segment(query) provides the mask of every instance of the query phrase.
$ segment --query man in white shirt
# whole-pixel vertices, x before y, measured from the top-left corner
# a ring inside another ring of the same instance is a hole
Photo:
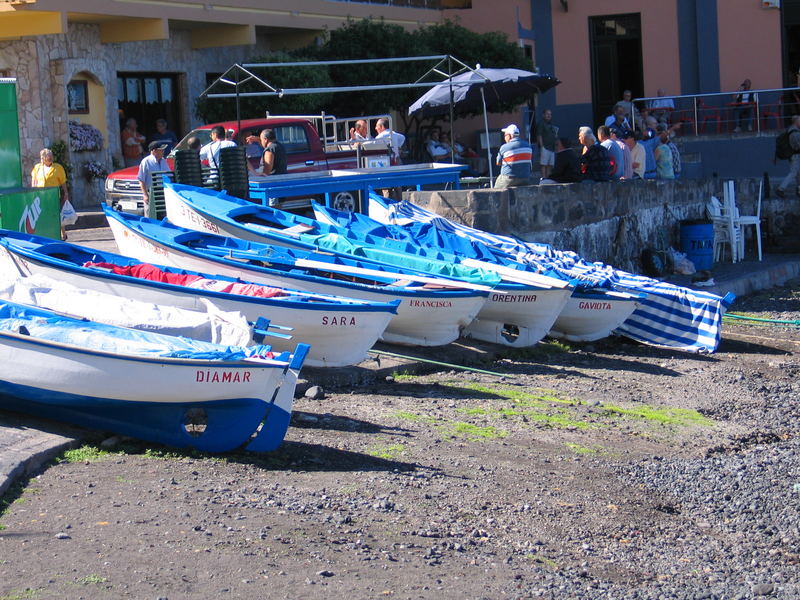
[[[211,142],[203,146],[200,150],[200,159],[207,161],[212,170],[212,174],[216,174],[219,168],[219,153],[222,148],[237,146],[234,142],[226,139],[225,130],[223,126],[216,126],[211,129]]]
[[[377,140],[386,140],[391,148],[393,156],[393,161],[396,165],[400,163],[400,149],[405,142],[405,136],[389,129],[389,122],[387,118],[382,118],[377,121],[375,128],[377,134],[375,138]]]

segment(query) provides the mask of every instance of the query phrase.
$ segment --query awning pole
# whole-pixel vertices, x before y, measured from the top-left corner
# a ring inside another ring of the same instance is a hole
[[[493,185],[494,178],[493,175],[493,170],[491,152],[491,146],[489,132],[487,113],[484,91],[484,86],[481,86],[481,94],[483,110],[483,114],[487,146],[486,148],[490,182],[490,186]]]

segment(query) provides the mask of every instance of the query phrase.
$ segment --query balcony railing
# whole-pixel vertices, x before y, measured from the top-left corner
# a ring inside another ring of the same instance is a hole
[[[735,103],[735,98],[741,91],[675,96],[645,97],[633,99],[634,105],[641,110],[645,107],[650,107],[653,101],[673,100],[674,108],[670,109],[661,107],[648,109],[650,114],[671,125],[681,124],[679,133],[690,135],[736,134],[742,132],[760,133],[785,129],[793,115],[800,114],[800,87],[788,88],[748,90],[753,96],[753,101],[746,103]],[[638,128],[641,124],[633,124]]]
[[[438,10],[447,9],[468,9],[472,8],[472,0],[332,0],[339,2],[353,2],[371,4],[377,4],[402,7],[430,9]]]

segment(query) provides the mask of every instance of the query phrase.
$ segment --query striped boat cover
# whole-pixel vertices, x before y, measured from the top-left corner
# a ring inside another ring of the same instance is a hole
[[[374,194],[370,194],[369,208],[371,217],[382,222],[408,226],[416,222],[430,223],[441,229],[486,244],[507,254],[518,261],[546,268],[552,268],[571,278],[587,281],[599,287],[609,287],[622,291],[646,293],[639,307],[615,332],[646,344],[681,349],[694,352],[715,352],[720,342],[722,316],[736,297],[730,293],[723,298],[716,295],[679,286],[647,277],[624,272],[602,263],[589,263],[573,252],[557,250],[550,245],[522,241],[511,237],[492,234],[454,222],[406,201],[395,203]]]

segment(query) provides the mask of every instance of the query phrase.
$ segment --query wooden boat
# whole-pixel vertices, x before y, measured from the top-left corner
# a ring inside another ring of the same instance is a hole
[[[471,241],[477,241],[497,251],[513,257],[516,261],[557,270],[567,276],[598,287],[639,295],[638,308],[613,332],[647,344],[702,353],[717,351],[721,337],[722,316],[736,298],[731,292],[723,297],[620,270],[602,263],[588,261],[573,252],[557,249],[549,245],[486,232],[452,221],[407,201],[394,202],[374,194],[369,194],[369,215],[379,222],[397,224],[414,232],[427,225],[433,226],[436,230],[450,232]]]
[[[397,311],[380,337],[387,342],[428,346],[444,345],[455,340],[463,328],[472,321],[484,303],[491,287],[466,282],[388,270],[385,266],[342,259],[329,254],[301,252],[194,231],[105,208],[106,216],[120,252],[144,261],[236,278],[268,285],[381,302],[400,301]]]
[[[322,250],[344,257],[356,257],[400,268],[458,277],[477,277],[498,282],[473,323],[465,329],[464,334],[482,340],[514,346],[529,346],[538,342],[551,328],[569,298],[572,289],[568,280],[509,265],[476,260],[469,264],[459,256],[435,249],[421,248],[414,240],[398,239],[340,227],[334,223],[323,223],[271,208],[242,201],[227,194],[184,185],[167,183],[164,191],[168,220],[178,225],[202,231],[208,231],[243,239],[310,251]]]
[[[362,214],[338,211],[313,203],[314,212],[319,221],[334,224],[352,231],[370,233],[374,236],[404,241],[409,244],[418,244],[421,253],[432,251],[438,256],[449,256],[451,261],[460,260],[466,264],[494,265],[501,273],[513,268],[515,273],[529,270],[535,272],[540,269],[517,261],[511,256],[478,241],[459,236],[452,232],[438,229],[433,224],[420,224],[412,230],[397,225],[382,223]],[[573,279],[569,281],[575,287],[547,335],[551,337],[573,341],[594,341],[607,336],[629,318],[638,306],[642,295],[597,287]]]
[[[0,301],[0,407],[184,448],[221,452],[243,447],[258,451],[275,450],[283,439],[289,423],[296,380],[308,348],[299,343],[294,353],[272,353],[270,346],[227,347],[189,339],[118,327],[63,316],[48,310]]]
[[[290,350],[298,340],[311,345],[305,365],[310,366],[336,367],[356,364],[363,361],[396,312],[399,300],[384,302],[370,301],[269,286],[228,277],[145,263],[133,258],[23,233],[0,230],[0,272],[25,275],[40,274],[86,289],[107,292],[160,305],[168,305],[193,310],[202,310],[204,302],[210,302],[220,310],[241,313],[249,321],[255,323],[261,318],[269,319],[271,329],[290,334],[284,338],[271,336],[269,343],[278,351]]]

